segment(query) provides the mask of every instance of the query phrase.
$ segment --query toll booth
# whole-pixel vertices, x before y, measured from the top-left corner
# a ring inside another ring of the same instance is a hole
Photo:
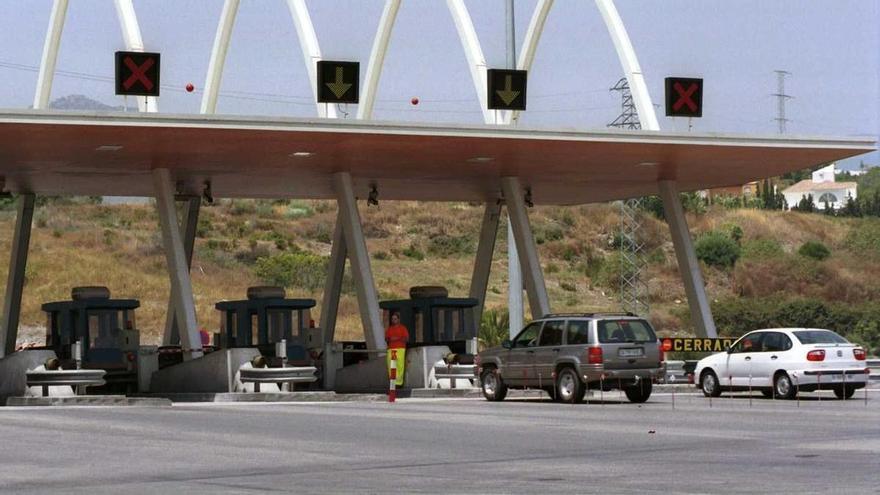
[[[390,313],[399,312],[401,323],[409,329],[409,340],[408,347],[431,346],[447,346],[453,354],[468,354],[467,343],[478,337],[472,313],[479,302],[476,298],[450,298],[446,289],[442,287],[412,287],[410,291],[410,299],[386,301],[380,302],[380,307],[383,311],[383,320],[386,325],[390,323]]]
[[[473,312],[480,302],[474,298],[451,298],[444,287],[423,286],[410,288],[410,299],[382,301],[378,304],[383,312],[382,319],[385,326],[389,325],[391,312],[399,312],[401,323],[409,329],[403,389],[430,388],[455,388],[456,380],[460,387],[474,387],[475,378],[473,359],[476,349],[477,329],[475,325]],[[328,345],[324,355],[324,387],[339,392],[379,392],[387,389],[388,378],[385,358],[373,359],[363,345],[358,346],[348,342],[333,342]]]
[[[137,299],[112,299],[107,287],[78,287],[71,290],[71,300],[46,303],[41,306],[47,314],[46,339],[45,349],[54,351],[63,369],[76,369],[73,345],[81,341],[81,368],[86,369],[101,369],[106,371],[105,377],[106,385],[98,391],[124,393],[138,391],[138,354],[140,341],[135,318],[135,310],[141,305]]]
[[[247,293],[247,299],[242,300],[218,302],[215,306],[220,312],[220,330],[214,336],[214,345],[220,349],[249,347],[258,349],[261,355],[267,358],[270,368],[282,365],[276,353],[276,345],[284,340],[287,348],[287,360],[293,365],[312,365],[312,357],[308,349],[321,347],[320,329],[315,328],[310,311],[316,304],[315,300],[287,298],[284,289],[280,287],[250,287]]]

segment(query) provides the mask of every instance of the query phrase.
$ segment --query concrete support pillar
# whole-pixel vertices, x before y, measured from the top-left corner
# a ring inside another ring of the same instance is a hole
[[[168,272],[170,278],[171,292],[176,320],[179,326],[184,359],[200,358],[203,354],[201,341],[197,325],[188,261],[179,223],[177,217],[174,194],[174,186],[169,169],[153,169],[153,180]]]
[[[13,353],[15,349],[18,331],[23,287],[25,280],[25,273],[35,202],[35,194],[21,194],[17,200],[17,214],[15,228],[10,251],[10,259],[2,319],[0,330],[2,334],[0,341],[3,345],[0,349],[0,358]]]
[[[502,177],[501,182],[502,190],[506,204],[509,218],[525,281],[525,285],[533,318],[539,318],[551,312],[542,270],[538,257],[536,243],[531,230],[524,199],[524,192],[517,177]]]
[[[346,172],[334,173],[334,186],[337,197],[339,212],[339,217],[342,222],[345,244],[350,256],[353,277],[355,282],[361,318],[364,329],[367,348],[381,350],[386,348],[384,337],[384,330],[379,312],[378,298],[367,249],[350,174]]]
[[[338,213],[332,241],[331,252],[328,268],[327,278],[324,286],[323,299],[320,318],[320,327],[323,333],[323,344],[331,343],[335,337],[335,329],[339,303],[341,295],[344,271],[347,254],[341,207]]]
[[[475,328],[479,330],[484,307],[488,282],[491,270],[491,266],[497,234],[500,214],[500,205],[497,201],[486,204],[481,227],[480,235],[469,293],[469,297],[477,299],[480,303],[474,308],[473,315]]]
[[[666,219],[669,225],[680,273],[684,284],[692,320],[698,337],[711,338],[717,338],[717,333],[705,289],[703,280],[684,212],[679,196],[677,185],[674,180],[661,180],[658,184]]]
[[[524,326],[523,293],[522,270],[511,223],[508,215],[507,224],[508,268],[508,291],[509,336],[512,340]]]
[[[197,196],[185,197],[186,204],[182,215],[180,227],[183,240],[188,271],[191,270],[192,259],[201,203],[201,198]],[[163,340],[163,345],[178,345],[180,342],[179,326],[177,320],[173,297],[169,294],[169,301],[167,306],[165,330]]]

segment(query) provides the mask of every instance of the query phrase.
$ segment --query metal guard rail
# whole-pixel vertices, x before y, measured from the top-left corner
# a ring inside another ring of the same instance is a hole
[[[453,364],[447,364],[436,364],[434,368],[435,378],[438,379],[474,379],[478,378],[477,373],[477,366],[471,364],[467,365]]]
[[[316,367],[285,367],[281,368],[246,368],[240,370],[240,380],[244,383],[302,383],[313,382],[317,380],[316,371]]]
[[[100,386],[106,383],[104,379],[106,371],[98,369],[79,369],[75,370],[30,370],[26,372],[26,383],[28,387],[41,386],[43,396],[48,396],[48,387],[53,386],[70,386],[76,388],[83,386]]]

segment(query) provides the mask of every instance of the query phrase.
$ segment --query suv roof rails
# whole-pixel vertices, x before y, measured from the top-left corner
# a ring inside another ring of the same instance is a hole
[[[625,316],[634,317],[638,316],[631,312],[594,312],[590,313],[552,313],[544,315],[541,319],[547,318],[570,317],[584,317],[607,316]]]

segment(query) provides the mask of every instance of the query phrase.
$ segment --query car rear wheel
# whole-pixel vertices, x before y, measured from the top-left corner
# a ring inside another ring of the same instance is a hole
[[[851,386],[840,386],[834,388],[834,392],[835,396],[839,399],[844,400],[852,398],[855,393],[855,388]]]
[[[797,389],[792,383],[791,379],[787,373],[781,370],[774,378],[774,386],[776,397],[780,399],[794,399],[797,395]]]
[[[700,383],[703,394],[707,397],[719,397],[721,394],[721,387],[717,377],[713,371],[709,370],[703,372],[700,379]]]
[[[562,369],[557,373],[556,392],[556,398],[559,402],[572,404],[582,402],[585,394],[585,387],[574,369],[567,367]]]
[[[486,368],[483,372],[480,378],[481,382],[482,391],[485,398],[490,401],[501,401],[506,397],[508,389],[506,385],[501,377],[494,368]]]
[[[651,381],[644,379],[640,380],[634,385],[625,389],[625,393],[628,399],[634,403],[643,403],[647,401],[652,392],[652,385]]]

